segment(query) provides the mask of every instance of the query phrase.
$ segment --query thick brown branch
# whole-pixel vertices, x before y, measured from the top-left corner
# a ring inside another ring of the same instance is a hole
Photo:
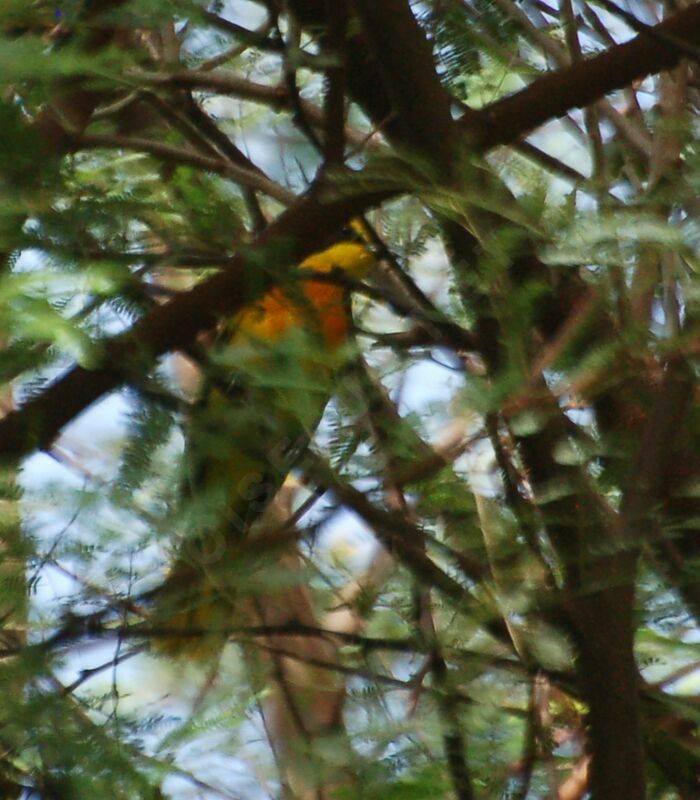
[[[700,4],[696,4],[627,42],[594,57],[540,77],[525,89],[501,100],[464,119],[463,129],[481,149],[486,150],[496,145],[509,143],[548,121],[562,116],[571,108],[583,108],[609,93],[624,88],[636,80],[673,67],[684,57],[683,51],[655,35],[650,31],[694,45],[700,43]]]
[[[436,73],[434,60],[429,43],[417,22],[407,0],[386,0],[380,3],[369,0],[356,0],[355,5],[363,23],[364,33],[368,40],[369,65],[376,73],[375,79],[381,82],[389,102],[384,116],[391,116],[392,137],[418,152],[429,154],[430,160],[444,169],[451,163],[454,152],[453,141],[455,132],[450,110],[450,97],[442,86]],[[359,97],[361,92],[355,84],[355,92]]]

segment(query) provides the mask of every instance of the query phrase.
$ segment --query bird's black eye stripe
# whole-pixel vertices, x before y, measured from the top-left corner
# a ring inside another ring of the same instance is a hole
[[[370,235],[364,233],[358,222],[348,224],[337,230],[337,232],[324,240],[319,246],[316,252],[320,252],[337,244],[350,242],[360,244],[374,252],[375,248],[374,243]]]
[[[347,225],[342,228],[341,235],[341,241],[351,241],[361,243],[365,243],[364,239],[357,230],[351,226]]]

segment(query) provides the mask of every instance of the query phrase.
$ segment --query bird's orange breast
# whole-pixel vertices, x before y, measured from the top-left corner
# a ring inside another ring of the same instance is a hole
[[[237,320],[236,335],[269,342],[277,341],[291,330],[303,328],[310,331],[317,331],[322,338],[324,346],[330,350],[337,348],[346,340],[350,323],[345,289],[341,287],[322,282],[309,280],[301,284],[301,296],[294,297],[281,288],[274,288],[252,307],[243,311]]]

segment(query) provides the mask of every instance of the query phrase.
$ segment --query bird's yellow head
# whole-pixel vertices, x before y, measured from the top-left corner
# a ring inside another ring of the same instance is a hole
[[[337,268],[352,278],[359,279],[365,277],[376,262],[376,257],[369,245],[371,240],[369,231],[366,225],[362,220],[356,219],[351,222],[348,231],[341,241],[331,245],[324,250],[311,255],[300,264],[300,268],[320,272],[331,272]]]

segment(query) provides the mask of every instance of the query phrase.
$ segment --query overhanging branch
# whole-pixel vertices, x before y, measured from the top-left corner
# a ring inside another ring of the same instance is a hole
[[[685,56],[684,51],[668,42],[675,39],[691,45],[700,44],[700,4],[694,4],[680,13],[640,34],[628,42],[610,49],[601,54],[556,71],[548,73],[537,79],[524,89],[463,118],[462,127],[475,146],[484,151],[499,145],[509,144],[548,121],[561,117],[572,108],[583,108],[609,93],[624,88],[634,81],[673,67]]]

